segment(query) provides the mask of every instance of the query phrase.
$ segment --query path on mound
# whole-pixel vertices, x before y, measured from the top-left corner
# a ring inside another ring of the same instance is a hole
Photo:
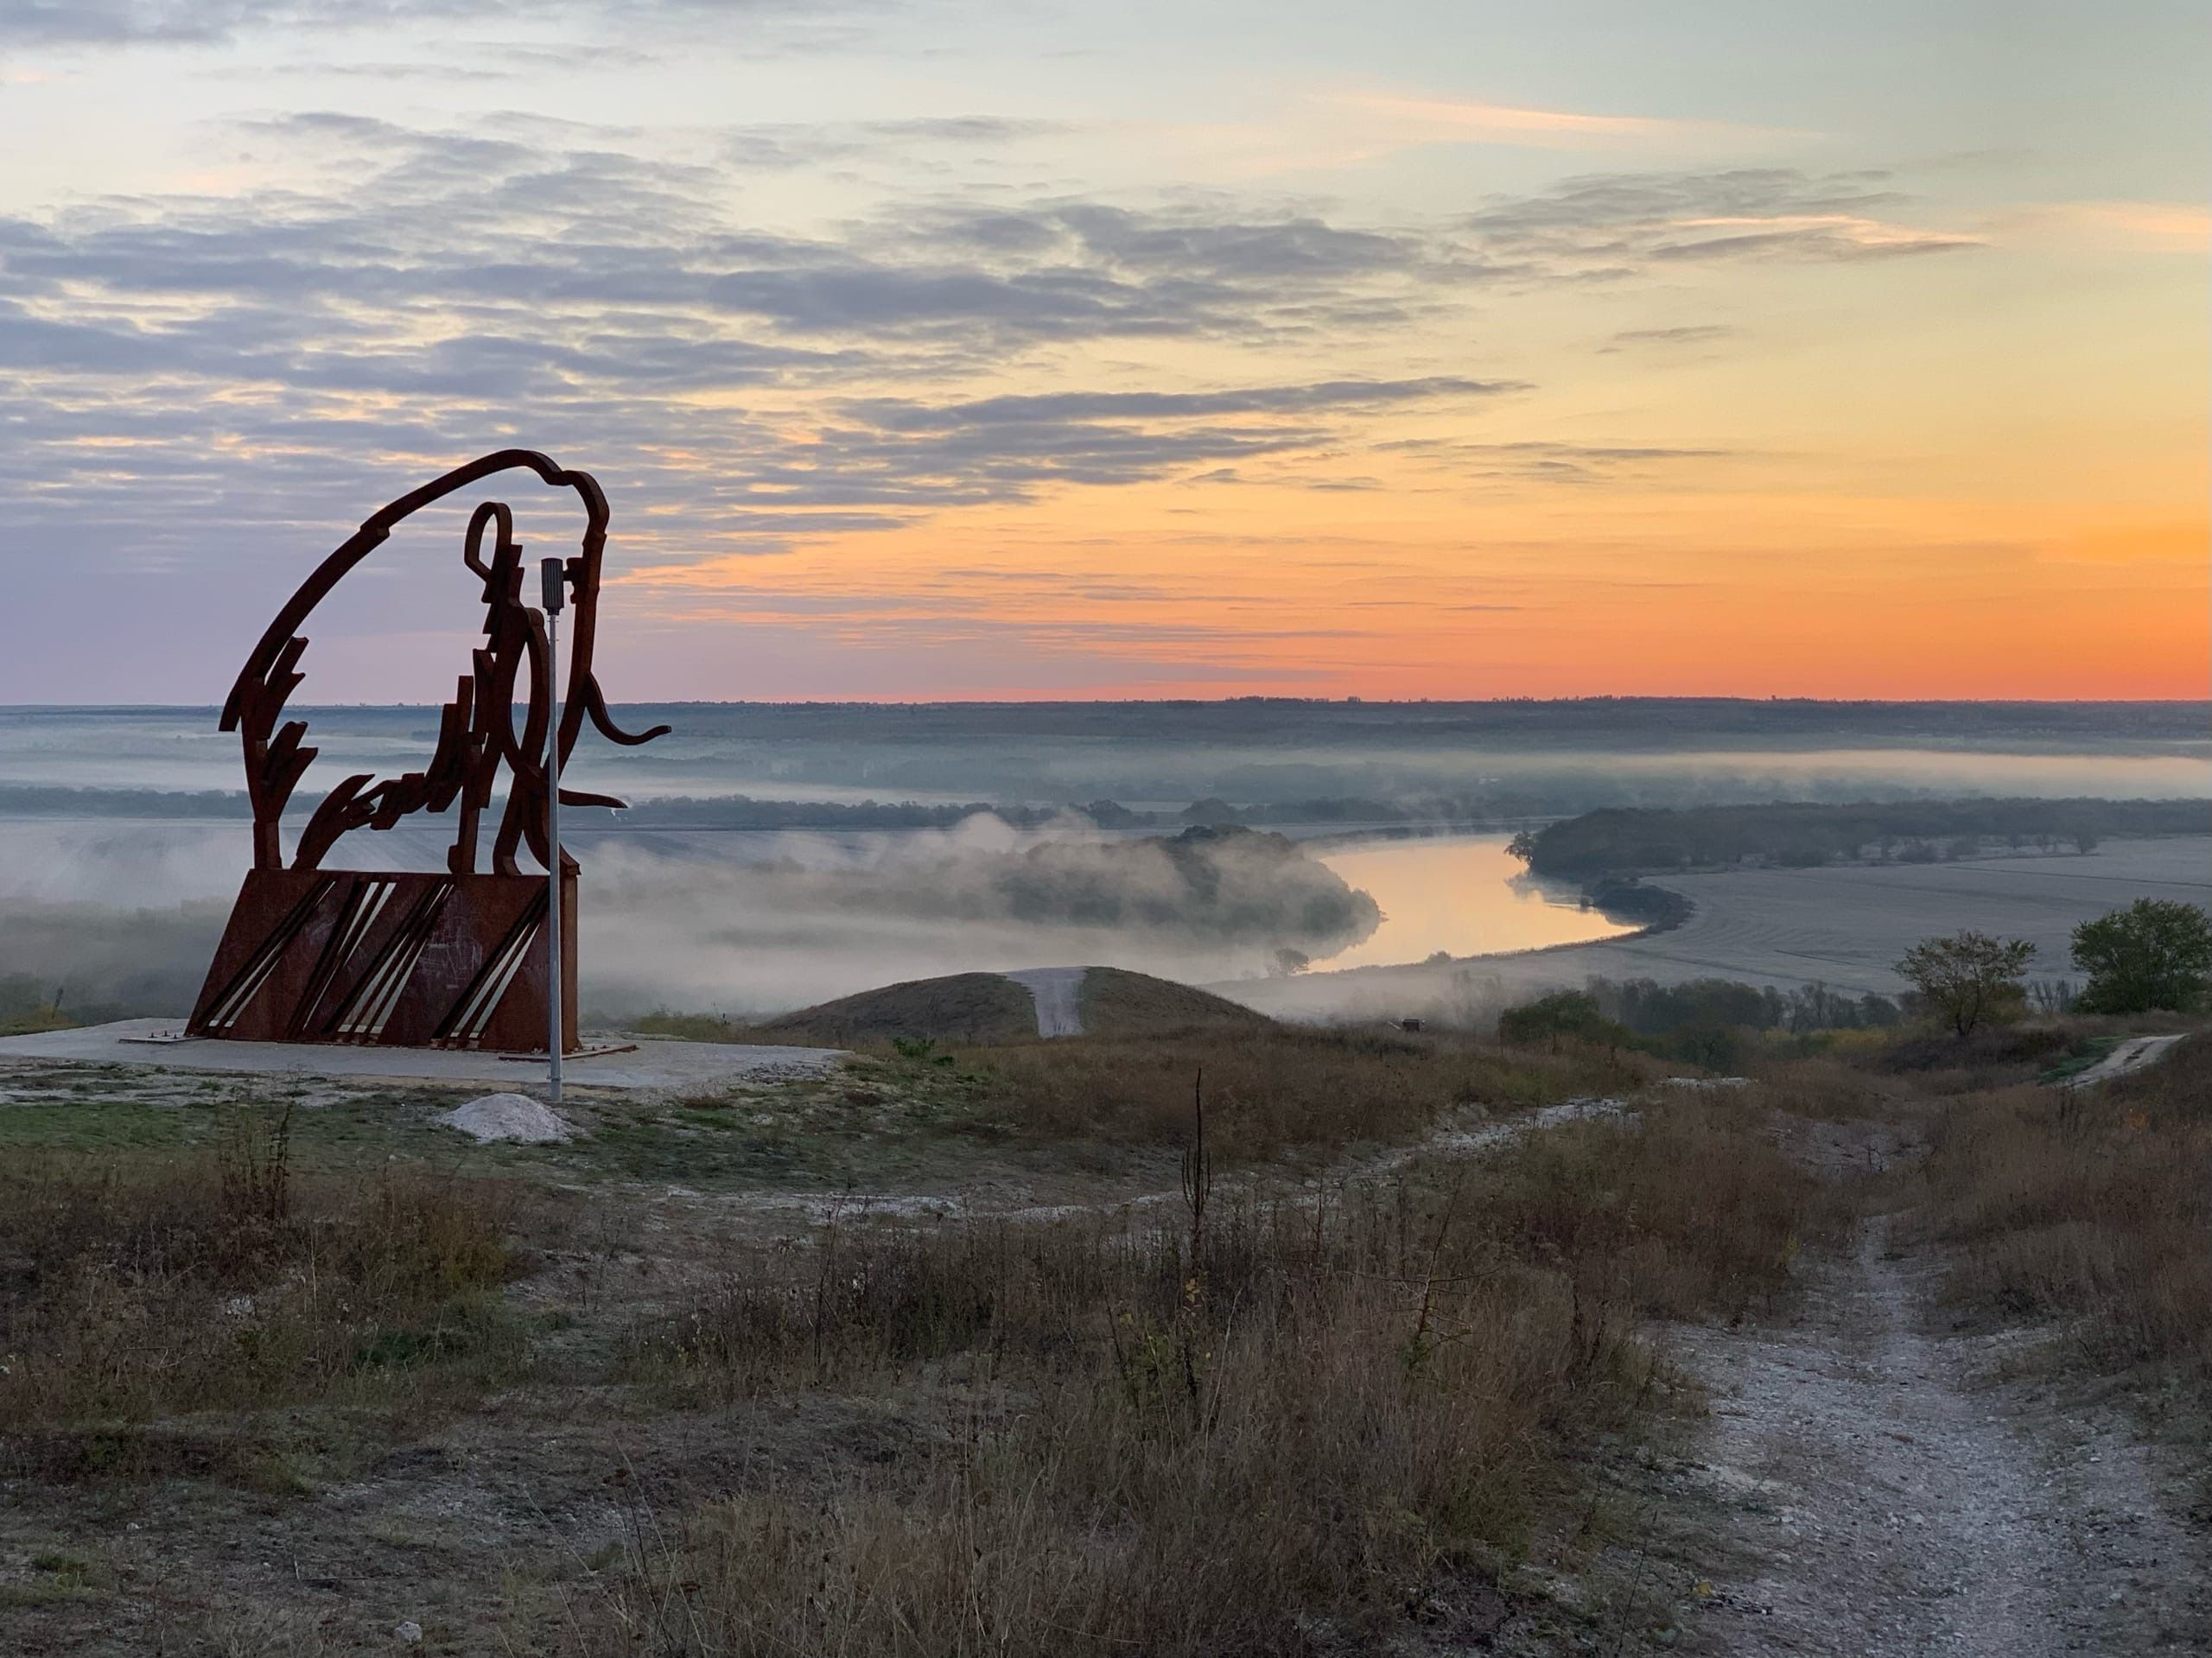
[[[1022,986],[1031,994],[1036,1008],[1037,1033],[1043,1038],[1078,1035],[1083,1031],[1079,994],[1089,969],[1081,966],[1025,969],[1004,973],[1001,976]]]
[[[1717,1590],[1700,1623],[1713,1650],[1729,1655],[1819,1654],[1853,1658],[1916,1658],[1934,1653],[2026,1658],[2067,1653],[2203,1652],[2212,1636],[2212,1602],[2199,1543],[2161,1504],[2149,1455],[2116,1413],[2059,1407],[2031,1382],[1993,1383],[1993,1337],[1927,1334],[1942,1263],[1898,1253],[1888,1218],[1867,1222],[1850,1257],[1816,1270],[1802,1317],[1787,1329],[1679,1329],[1675,1356],[1702,1380],[1713,1397],[1709,1461],[1690,1477],[1721,1502],[1729,1553],[1745,1564],[1709,1572]]]

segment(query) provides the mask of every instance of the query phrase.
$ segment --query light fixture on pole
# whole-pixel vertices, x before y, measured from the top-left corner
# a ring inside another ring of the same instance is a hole
[[[547,798],[548,893],[547,923],[549,1037],[549,1103],[556,1106],[561,1102],[563,1063],[565,1032],[562,930],[563,896],[561,833],[559,822],[561,700],[558,661],[558,619],[565,600],[566,562],[557,556],[542,560],[543,606],[546,619],[548,645],[544,671],[547,677],[549,716],[544,765]]]

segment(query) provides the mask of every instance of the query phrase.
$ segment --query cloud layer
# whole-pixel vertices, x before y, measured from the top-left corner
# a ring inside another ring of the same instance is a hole
[[[868,9],[852,0],[810,7],[806,0],[556,0],[525,6],[514,0],[0,0],[0,46],[210,46],[260,32],[309,29],[371,31],[416,23],[511,23],[552,17],[582,16],[604,23],[625,21],[633,27],[652,23],[739,22],[815,10],[842,13]]]
[[[1920,228],[1911,194],[1886,175],[1773,168],[1588,174],[1446,213],[1385,215],[1318,197],[1254,189],[1086,191],[999,161],[1063,141],[1075,124],[988,115],[646,128],[498,112],[442,127],[330,110],[254,117],[204,132],[242,181],[223,192],[115,194],[0,216],[0,518],[27,603],[87,619],[132,606],[196,638],[254,611],[382,501],[476,453],[520,443],[594,468],[614,487],[618,549],[641,614],[912,655],[964,641],[1046,685],[1084,685],[1080,660],[1194,683],[1232,679],[1270,651],[1298,678],[1327,670],[1287,653],[1355,645],[1414,616],[1505,615],[1530,607],[1529,581],[1508,567],[1487,581],[1405,580],[1406,558],[1262,582],[1216,562],[1223,549],[1292,543],[1306,518],[1414,517],[1451,526],[1453,506],[1502,493],[1592,499],[1745,463],[1734,443],[1669,440],[1649,412],[1574,414],[1587,391],[1555,392],[1562,295],[1602,295],[1606,319],[1572,348],[1649,364],[1694,363],[1753,334],[1699,296],[1732,271],[1894,266],[1905,255],[1973,257],[1974,237]],[[326,17],[324,9],[234,5],[201,13],[114,6],[79,21],[134,37]],[[1065,554],[1097,511],[1152,493],[1145,568],[1110,569]],[[958,546],[886,569],[846,551],[960,523]],[[753,578],[747,558],[833,551],[841,565]],[[397,587],[367,588],[369,633],[401,630]],[[1027,543],[1001,549],[972,528],[1027,512]],[[847,180],[835,209],[794,207],[810,181]],[[1278,498],[1271,521],[1223,529],[1261,491]],[[1522,340],[1520,317],[1554,318],[1548,356]],[[1510,567],[1543,559],[1530,539],[1500,555]],[[1348,546],[1384,548],[1389,535],[1358,524]],[[48,26],[16,3],[0,31]]]
[[[1052,486],[1125,485],[1338,445],[1384,411],[1471,409],[1533,389],[1517,377],[1478,372],[1281,379],[1160,391],[1091,389],[1061,366],[1070,354],[1178,341],[1255,365],[1405,346],[1479,297],[1656,271],[1681,260],[1863,260],[1963,250],[1967,239],[1891,228],[1898,194],[1872,179],[1769,171],[1573,178],[1550,194],[1491,204],[1453,225],[1382,227],[1222,198],[1138,205],[1075,199],[912,202],[812,236],[749,226],[729,205],[730,154],[761,142],[740,134],[704,160],[659,155],[626,137],[513,121],[434,132],[355,116],[316,113],[259,122],[245,135],[291,179],[237,196],[137,198],[0,220],[0,414],[10,433],[0,493],[34,549],[67,533],[79,556],[157,564],[202,545],[217,502],[232,545],[246,553],[304,522],[342,524],[386,494],[391,478],[513,439],[594,455],[666,515],[654,532],[672,556],[687,534],[697,552],[895,523],[934,508],[1029,500]],[[988,122],[840,133],[837,143],[1001,141]],[[1065,389],[978,394],[956,390],[1027,378]],[[1716,338],[1711,326],[1645,334],[1644,340]]]

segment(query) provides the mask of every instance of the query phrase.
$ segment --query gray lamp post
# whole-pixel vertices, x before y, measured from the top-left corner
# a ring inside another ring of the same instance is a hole
[[[563,559],[550,556],[542,561],[543,602],[548,629],[547,664],[550,715],[546,741],[545,770],[547,787],[548,889],[547,937],[549,1002],[549,1103],[558,1106],[562,1095],[562,1072],[565,1032],[562,932],[563,889],[559,809],[561,701],[558,659],[558,619],[564,600],[566,571]]]

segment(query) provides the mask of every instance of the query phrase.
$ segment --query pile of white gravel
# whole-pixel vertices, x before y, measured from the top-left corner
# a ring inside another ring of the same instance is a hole
[[[563,1142],[572,1138],[577,1130],[548,1106],[518,1093],[505,1092],[480,1097],[432,1119],[435,1123],[463,1132],[480,1142],[517,1141],[530,1143]]]

